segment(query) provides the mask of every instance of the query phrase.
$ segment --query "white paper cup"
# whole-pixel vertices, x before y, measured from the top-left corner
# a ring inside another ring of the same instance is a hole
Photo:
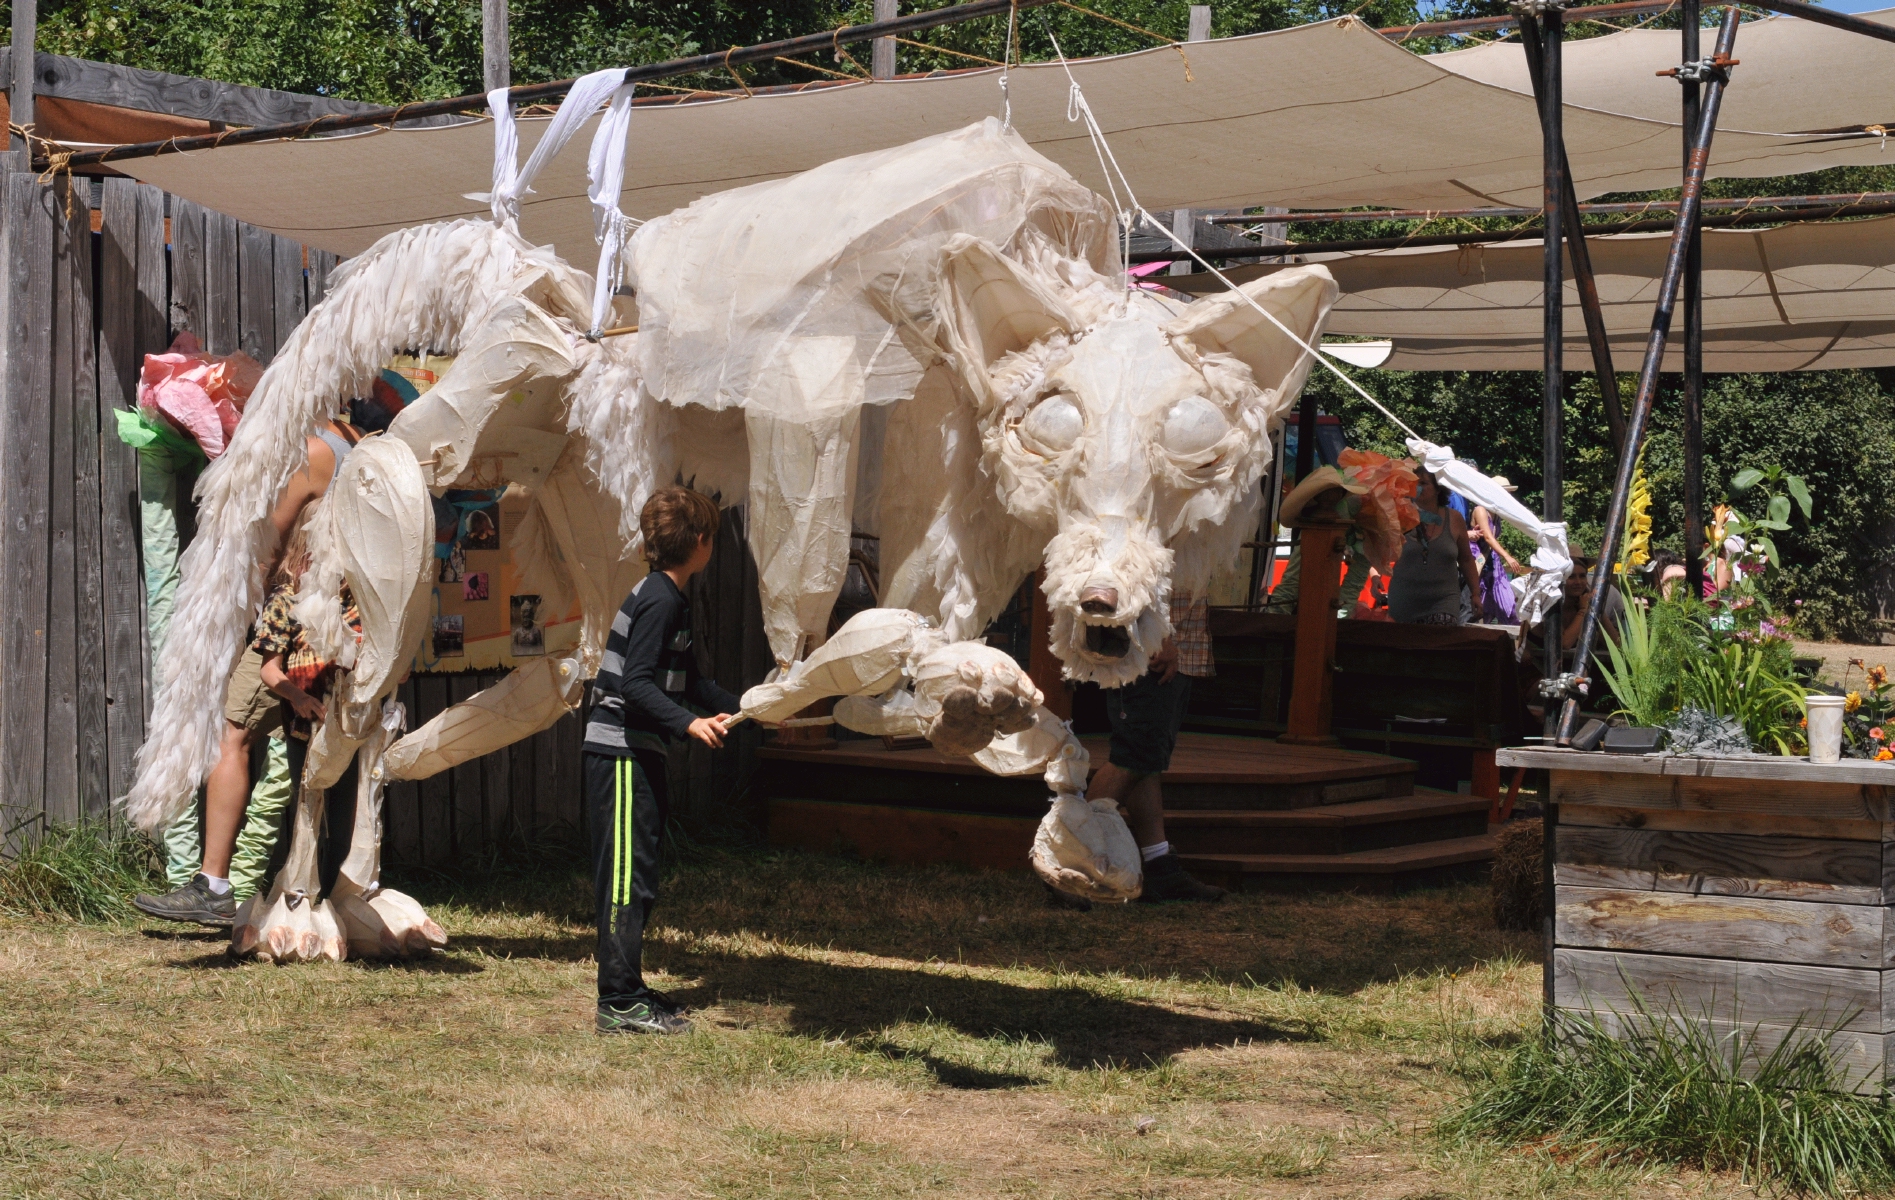
[[[1813,763],[1836,763],[1840,757],[1845,697],[1826,695],[1810,695],[1806,697],[1807,713],[1807,733],[1809,748],[1809,760]]]

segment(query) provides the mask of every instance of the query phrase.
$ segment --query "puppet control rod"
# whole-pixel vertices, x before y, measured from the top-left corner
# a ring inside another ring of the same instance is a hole
[[[1558,743],[1569,744],[1577,714],[1578,698],[1586,694],[1589,684],[1587,676],[1612,565],[1617,556],[1631,485],[1652,406],[1675,305],[1685,271],[1685,259],[1697,221],[1713,134],[1732,63],[1731,56],[1740,16],[1738,8],[1726,8],[1713,58],[1681,66],[1680,72],[1694,72],[1706,86],[1687,164],[1677,219],[1660,285],[1644,360],[1629,419],[1625,449],[1619,459],[1617,477],[1607,514],[1600,553],[1593,574],[1591,592],[1575,653],[1573,670],[1549,682],[1550,688],[1564,699],[1558,726]],[[1549,632],[1549,643],[1559,636],[1556,629]]]
[[[919,31],[1051,4],[1055,0],[971,0],[963,3],[897,18],[724,51],[680,58],[626,69],[624,83],[632,84],[709,71],[723,71],[733,66],[835,48],[841,45]],[[485,95],[468,95],[355,113],[331,114],[306,121],[253,127],[218,133],[131,144],[72,154],[59,165],[64,169],[240,144],[299,138],[332,131],[394,124],[402,120],[483,110],[488,105]],[[575,79],[509,88],[509,101],[518,104],[555,99],[568,93]],[[42,154],[33,160],[33,170],[43,171],[53,164]]]

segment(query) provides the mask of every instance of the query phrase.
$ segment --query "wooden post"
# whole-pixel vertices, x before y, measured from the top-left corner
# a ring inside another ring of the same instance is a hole
[[[871,58],[871,74],[875,79],[892,78],[896,70],[896,42],[892,36],[873,39]],[[878,23],[895,19],[897,15],[897,0],[874,0],[873,11],[873,20]]]
[[[34,123],[35,53],[37,37],[37,19],[36,0],[13,0],[11,29],[12,37],[11,74],[9,93],[10,124],[23,127]],[[13,150],[28,150],[27,141],[15,133],[9,137],[9,148]]]
[[[507,0],[482,0],[483,68],[484,91],[510,87],[510,54]]]
[[[1189,10],[1189,22],[1187,40],[1194,42],[1209,40],[1212,8],[1204,5],[1192,5]],[[1193,221],[1194,215],[1192,209],[1178,208],[1172,213],[1172,233],[1187,245],[1194,247],[1196,243]],[[1167,273],[1174,276],[1190,274],[1197,269],[1195,261],[1188,258],[1173,260]]]
[[[1301,529],[1302,564],[1299,583],[1294,670],[1288,729],[1276,739],[1282,743],[1300,745],[1336,745],[1339,741],[1330,733],[1334,661],[1337,629],[1336,597],[1344,532],[1339,527],[1311,525]]]

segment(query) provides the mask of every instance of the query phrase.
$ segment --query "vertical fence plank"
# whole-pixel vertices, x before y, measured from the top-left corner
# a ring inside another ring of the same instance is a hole
[[[106,622],[104,645],[107,698],[107,767],[110,795],[121,796],[130,789],[144,722],[143,581],[141,565],[141,526],[135,451],[115,437],[103,434],[116,429],[115,411],[132,405],[140,367],[136,351],[138,211],[134,183],[121,179],[103,180],[99,275],[99,392],[102,579]]]
[[[238,223],[238,271],[240,295],[237,326],[239,347],[259,362],[268,365],[276,351],[274,259],[274,235],[254,226]]]
[[[387,784],[383,810],[385,839],[389,860],[406,865],[418,863],[420,859],[419,787],[414,781],[392,780]],[[406,710],[408,731],[418,727],[414,680],[410,679],[399,687],[397,697]]]
[[[205,265],[205,318],[206,347],[214,354],[229,354],[240,348],[239,319],[241,286],[238,223],[233,217],[218,212],[205,212],[204,217]]]
[[[103,820],[109,812],[106,640],[106,622],[101,539],[100,438],[117,441],[116,429],[101,429],[95,352],[93,252],[90,209],[77,202],[62,232],[61,255],[64,273],[55,283],[61,290],[60,310],[67,355],[62,371],[71,379],[74,596],[74,671],[76,686],[77,791],[82,816]],[[89,195],[90,184],[81,184],[81,196]]]
[[[455,832],[454,843],[456,856],[464,863],[470,854],[484,849],[487,845],[480,765],[478,759],[451,768]],[[448,676],[448,703],[453,704],[467,700],[480,689],[480,676],[471,673]]]
[[[306,291],[308,308],[312,309],[327,296],[330,277],[338,265],[338,257],[331,252],[309,248],[307,252],[308,270]]]
[[[304,251],[300,243],[272,235],[271,241],[274,264],[274,299],[273,304],[275,348],[279,350],[287,344],[290,334],[301,320],[306,310]]]
[[[511,759],[516,747],[503,747],[479,759],[485,805],[487,845],[499,847],[516,841],[525,824],[518,819],[515,799],[511,793]],[[505,672],[490,672],[483,676],[481,683],[483,689],[494,686],[505,676]]]
[[[542,775],[551,779],[553,804],[559,824],[583,837],[587,832],[580,774],[580,757],[583,731],[579,714],[567,714],[554,725],[553,770]]]
[[[77,639],[75,433],[76,382],[71,325],[83,314],[73,312],[71,233],[62,209],[72,181],[46,189],[52,208],[48,224],[49,303],[39,320],[47,324],[49,391],[43,420],[49,424],[46,505],[48,546],[43,589],[46,596],[46,688],[43,720],[46,810],[50,820],[72,824],[83,814],[79,781]]]
[[[536,767],[539,746],[546,733],[542,731],[516,743],[510,748],[507,790],[515,825],[521,838],[539,841],[547,831],[537,806]]]
[[[454,854],[451,792],[448,773],[442,772],[419,781],[421,860],[430,865],[441,865],[452,861]],[[417,676],[414,680],[416,707],[414,723],[417,727],[444,709],[447,703],[447,684],[445,678],[438,676]]]
[[[174,331],[188,330],[196,335],[201,346],[208,348],[210,339],[208,326],[206,214],[202,207],[190,200],[174,199],[171,223],[171,268],[170,323]]]
[[[141,371],[144,356],[166,352],[170,344],[168,259],[164,192],[150,185],[138,185],[134,193],[137,212],[137,301],[134,323],[134,359]],[[143,570],[136,612],[141,648],[141,705],[139,711],[139,736],[141,743],[153,693],[152,649],[142,586]],[[140,560],[142,564],[142,516],[139,528]]]
[[[8,310],[4,421],[4,466],[0,468],[0,494],[4,494],[4,592],[6,599],[0,643],[0,780],[7,811],[0,851],[17,846],[23,836],[35,836],[47,813],[45,786],[48,513],[45,500],[49,484],[51,355],[53,197],[50,189],[25,172],[4,175]]]

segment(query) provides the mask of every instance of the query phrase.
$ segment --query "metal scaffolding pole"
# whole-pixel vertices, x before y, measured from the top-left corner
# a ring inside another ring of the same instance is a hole
[[[1687,594],[1695,598],[1701,595],[1703,576],[1702,364],[1703,360],[1702,259],[1702,218],[1690,230],[1683,285],[1684,323],[1682,406],[1684,537]],[[1681,0],[1681,63],[1695,63],[1700,57],[1701,0]],[[1700,84],[1693,74],[1681,74],[1683,124],[1688,173],[1688,156],[1701,113]]]
[[[1595,374],[1601,394],[1610,438],[1615,453],[1621,452],[1624,444],[1624,418],[1607,330],[1574,187],[1570,163],[1562,141],[1559,150],[1561,173],[1561,207],[1566,247],[1584,319]],[[1542,45],[1534,19],[1522,16],[1521,30],[1530,79],[1536,96],[1542,91]]]
[[[839,45],[889,37],[1048,4],[1055,0],[971,0],[902,17],[776,41],[627,68],[624,83],[647,82],[817,51],[829,52]],[[389,125],[418,117],[485,112],[486,95],[467,95],[436,101],[417,102],[396,107],[322,116],[308,121],[231,130],[213,134],[126,145],[74,154],[63,166],[69,168],[213,148],[224,145],[292,139],[347,129]],[[510,88],[509,101],[518,105],[560,98],[577,81],[569,80]],[[34,170],[46,169],[44,156],[36,158]]]
[[[1692,73],[1708,85],[1702,97],[1700,119],[1688,155],[1677,225],[1672,237],[1630,418],[1625,453],[1621,456],[1592,585],[1592,591],[1576,647],[1573,672],[1558,676],[1554,683],[1566,697],[1560,717],[1558,734],[1561,744],[1569,744],[1579,699],[1588,693],[1590,656],[1596,641],[1606,588],[1611,585],[1636,463],[1651,412],[1677,297],[1681,287],[1721,101],[1732,64],[1730,56],[1741,15],[1736,7],[1726,9],[1714,57],[1681,65],[1680,73]]]

